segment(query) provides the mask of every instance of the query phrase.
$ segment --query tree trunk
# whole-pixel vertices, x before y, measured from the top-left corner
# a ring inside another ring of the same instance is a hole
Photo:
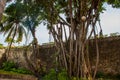
[[[97,70],[97,66],[99,62],[99,52],[97,40],[96,35],[96,23],[98,20],[99,14],[99,10],[98,10],[100,2],[100,0],[96,3],[94,3],[94,0],[91,1],[87,0],[67,0],[67,5],[66,7],[67,11],[65,12],[66,16],[66,20],[65,20],[59,16],[59,18],[56,23],[56,24],[52,25],[54,24],[51,22],[47,25],[51,24],[50,32],[52,33],[55,43],[56,46],[59,52],[59,58],[62,64],[62,65],[66,70],[67,71],[70,78],[75,77],[79,80],[81,78],[85,78],[89,80],[94,80]],[[91,37],[94,37],[96,44],[95,43],[96,49],[96,61],[94,73],[91,73],[91,65],[89,59],[89,47],[88,43]],[[51,17],[51,21],[52,21],[54,17]],[[101,26],[99,26],[100,28],[101,30]],[[57,12],[57,9],[56,11],[53,12]],[[68,30],[65,29],[68,28]],[[65,33],[68,32],[68,34]]]

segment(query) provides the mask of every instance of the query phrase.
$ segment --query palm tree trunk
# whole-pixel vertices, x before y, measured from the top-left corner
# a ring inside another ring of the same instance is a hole
[[[14,33],[11,41],[7,50],[6,49],[6,54],[7,52],[9,57],[9,51],[10,53],[11,46],[14,40],[17,30],[17,23],[15,27],[15,32]]]

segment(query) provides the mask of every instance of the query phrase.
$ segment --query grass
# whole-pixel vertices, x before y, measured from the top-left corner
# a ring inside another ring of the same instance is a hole
[[[8,71],[0,70],[0,74],[5,74],[16,75],[25,75],[23,74],[11,71]]]
[[[29,80],[37,80],[37,78],[32,75],[24,74],[14,72],[8,71],[0,70],[0,77],[3,78],[16,79]]]

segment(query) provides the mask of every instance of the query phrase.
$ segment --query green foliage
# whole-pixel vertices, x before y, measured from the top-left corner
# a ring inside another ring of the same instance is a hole
[[[116,8],[120,8],[120,0],[105,0],[107,3],[112,5],[112,7]]]
[[[4,35],[8,35],[6,36],[6,40],[7,42],[11,42],[15,41],[15,38],[17,42],[21,42],[24,35],[26,35],[25,27],[24,27],[22,22],[24,17],[26,16],[25,13],[25,7],[22,3],[18,2],[13,2],[15,3],[12,3],[6,7],[1,21],[2,26],[0,26],[1,27],[3,28],[0,28],[0,33],[1,31]]]
[[[15,69],[17,68],[12,68],[11,71],[24,74],[32,74],[32,72],[28,70],[24,69],[26,68],[21,68]]]
[[[96,77],[97,78],[102,78],[106,75],[105,74],[101,72],[97,72]]]
[[[64,69],[58,74],[58,80],[69,80],[67,73]]]
[[[64,70],[60,71],[62,72],[57,72],[53,69],[52,68],[48,74],[44,76],[42,80],[70,80],[68,77],[67,72]]]
[[[100,72],[97,72],[96,77],[96,79],[101,80],[120,80],[120,74],[112,75],[114,74],[106,74],[102,72],[98,71]]]
[[[3,48],[4,48],[3,44],[0,44],[0,49]]]
[[[48,74],[42,79],[45,80],[56,80],[56,73],[54,69],[51,69],[49,73],[50,74]]]
[[[11,71],[12,68],[16,68],[16,64],[14,62],[8,61],[6,62],[4,62],[2,66],[2,69],[6,71]]]
[[[110,33],[110,35],[111,37],[116,36],[120,35],[119,34],[118,32],[114,33]]]
[[[73,77],[70,79],[66,71],[67,70],[62,69],[61,71],[57,72],[53,69],[51,69],[48,74],[43,77],[42,80],[78,80],[76,77]],[[79,78],[79,80],[88,80],[89,79],[83,78]]]
[[[2,68],[4,71],[8,71],[13,72],[24,74],[32,74],[32,72],[24,68],[18,68],[14,62],[10,61],[7,61],[3,63]]]
[[[72,77],[72,79],[69,78],[66,71],[64,69],[58,72],[57,72],[53,69],[51,69],[48,74],[47,74],[41,79],[44,80],[78,80],[76,77]],[[96,77],[97,80],[119,80],[120,79],[120,75],[119,74],[117,75],[105,74],[102,72],[97,72]],[[83,78],[79,78],[79,80],[88,80],[89,79]]]
[[[0,46],[2,46],[4,45],[0,43]]]

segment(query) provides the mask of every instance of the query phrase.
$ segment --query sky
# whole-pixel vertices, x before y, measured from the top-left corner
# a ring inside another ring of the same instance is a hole
[[[117,9],[113,8],[109,5],[110,6],[106,5],[107,7],[106,11],[104,11],[103,15],[102,13],[100,17],[101,21],[101,24],[103,31],[104,34],[108,34],[118,32],[120,33],[120,9]]]
[[[100,17],[101,21],[101,25],[103,30],[103,34],[107,34],[119,32],[120,34],[120,9],[117,9],[113,8],[109,5],[105,5],[106,9],[107,10],[103,12],[105,13],[101,13]],[[36,34],[39,44],[41,44],[49,42],[49,38],[48,31],[44,25],[42,24],[37,28],[36,29]],[[6,46],[8,44],[4,42],[5,39],[4,34],[3,36],[0,32],[0,43]],[[32,39],[32,36],[29,36],[28,41],[29,39],[29,43]],[[23,43],[22,41],[21,45],[25,45],[25,41],[23,38]]]

